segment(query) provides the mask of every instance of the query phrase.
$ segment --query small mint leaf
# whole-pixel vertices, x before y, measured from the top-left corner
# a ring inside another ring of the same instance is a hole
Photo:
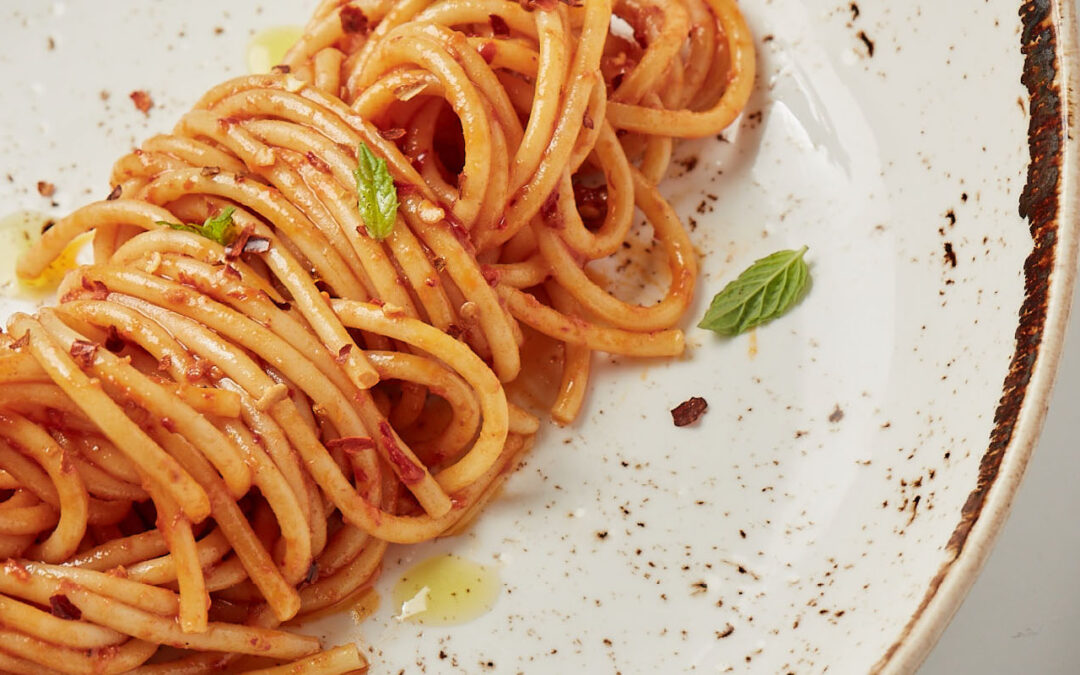
[[[756,261],[715,296],[698,326],[728,336],[734,336],[772,320],[787,312],[800,300],[809,277],[809,272],[804,256],[808,248],[804,246],[798,250],[782,250]]]
[[[375,155],[365,143],[361,143],[358,148],[358,163],[354,173],[357,185],[358,210],[369,236],[376,240],[385,239],[393,230],[399,205],[397,191],[385,160]]]

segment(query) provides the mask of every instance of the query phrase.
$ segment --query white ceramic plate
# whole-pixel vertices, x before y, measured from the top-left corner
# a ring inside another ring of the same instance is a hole
[[[747,116],[721,138],[684,145],[665,191],[694,230],[705,273],[694,316],[717,290],[754,259],[777,249],[809,245],[814,285],[805,301],[790,315],[748,336],[722,341],[687,324],[691,350],[677,362],[602,361],[581,420],[569,430],[546,429],[501,498],[467,535],[427,546],[392,550],[378,586],[385,603],[362,626],[342,615],[306,627],[333,642],[357,639],[370,648],[374,673],[739,672],[849,672],[911,669],[920,662],[963,597],[999,528],[1039,430],[1060,347],[1076,257],[1075,144],[1066,134],[1073,81],[1074,23],[1069,2],[914,1],[742,0],[758,44],[761,70]],[[30,208],[58,215],[105,193],[111,161],[152,132],[166,130],[204,89],[244,70],[245,45],[256,28],[303,23],[312,3],[261,5],[192,0],[176,3],[7,1],[0,12],[0,197],[5,211]],[[388,589],[409,565],[446,550],[498,569],[503,588],[491,612],[466,625],[442,628],[395,622]],[[675,429],[667,410],[694,394],[708,398],[710,409],[696,428]],[[147,89],[157,104],[146,117],[127,98],[134,89]],[[58,185],[52,200],[37,195],[38,179]]]

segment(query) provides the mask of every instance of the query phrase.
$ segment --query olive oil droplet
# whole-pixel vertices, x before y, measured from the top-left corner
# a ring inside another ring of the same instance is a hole
[[[374,614],[377,610],[380,604],[380,595],[373,589],[369,589],[357,597],[352,610],[353,618],[357,623],[361,623]]]
[[[0,219],[0,296],[25,300],[41,300],[54,291],[66,273],[77,266],[77,254],[92,235],[87,234],[75,238],[45,270],[42,275],[34,279],[26,280],[17,278],[15,268],[19,256],[41,237],[42,228],[54,219],[42,213],[21,209]]]
[[[409,611],[400,613],[402,619],[426,625],[456,625],[475,619],[490,610],[498,596],[501,587],[497,574],[494,570],[454,555],[443,555],[426,560],[409,569],[394,587],[392,596],[395,607],[401,608],[404,604],[421,596],[426,597],[426,607],[423,602],[419,609],[414,605]]]
[[[278,26],[265,29],[253,36],[247,48],[247,64],[250,72],[254,74],[268,73],[276,65],[280,64],[289,48],[295,44],[302,34],[302,28],[294,26]]]

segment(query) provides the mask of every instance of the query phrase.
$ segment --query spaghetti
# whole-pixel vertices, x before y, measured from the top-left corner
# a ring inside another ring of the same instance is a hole
[[[33,280],[81,234],[93,231],[94,262],[66,275],[56,306],[11,317],[0,344],[0,561],[0,670],[15,673],[193,673],[222,668],[262,673],[344,673],[367,667],[355,645],[323,651],[317,640],[281,629],[282,624],[340,606],[373,584],[388,545],[419,542],[460,531],[496,490],[529,446],[540,420],[508,400],[506,386],[538,376],[522,359],[522,343],[543,338],[559,345],[562,374],[550,415],[561,425],[572,422],[582,407],[593,350],[633,356],[675,356],[684,349],[678,325],[691,299],[698,270],[688,235],[656,186],[668,167],[675,139],[718,134],[740,114],[753,85],[755,52],[734,0],[435,0],[328,0],[319,6],[299,41],[273,73],[234,79],[211,89],[169,134],[153,137],[114,165],[110,199],[85,206],[54,224],[18,263],[19,277]],[[589,263],[614,256],[629,236],[640,211],[666,254],[668,285],[661,301],[645,306],[617,298],[590,272]],[[375,241],[358,213],[354,172],[361,144],[386,161],[401,205],[389,237]],[[169,225],[227,217],[237,236],[227,245]]]

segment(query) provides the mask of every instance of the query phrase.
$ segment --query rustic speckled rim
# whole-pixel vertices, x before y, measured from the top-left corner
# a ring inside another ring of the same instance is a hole
[[[1025,298],[1019,314],[1015,350],[1004,385],[987,449],[981,460],[977,484],[970,493],[946,549],[947,559],[926,589],[920,604],[892,645],[871,670],[875,673],[907,673],[915,670],[928,655],[970,589],[1002,527],[1042,427],[1062,348],[1076,274],[1078,228],[1080,224],[1076,191],[1080,184],[1080,161],[1076,112],[1080,58],[1077,53],[1076,0],[1028,0],[1019,7],[1022,27],[1020,47],[1025,59],[1022,80],[1029,93],[1029,162],[1027,182],[1019,203],[1020,216],[1026,218],[1034,244],[1025,264]]]

